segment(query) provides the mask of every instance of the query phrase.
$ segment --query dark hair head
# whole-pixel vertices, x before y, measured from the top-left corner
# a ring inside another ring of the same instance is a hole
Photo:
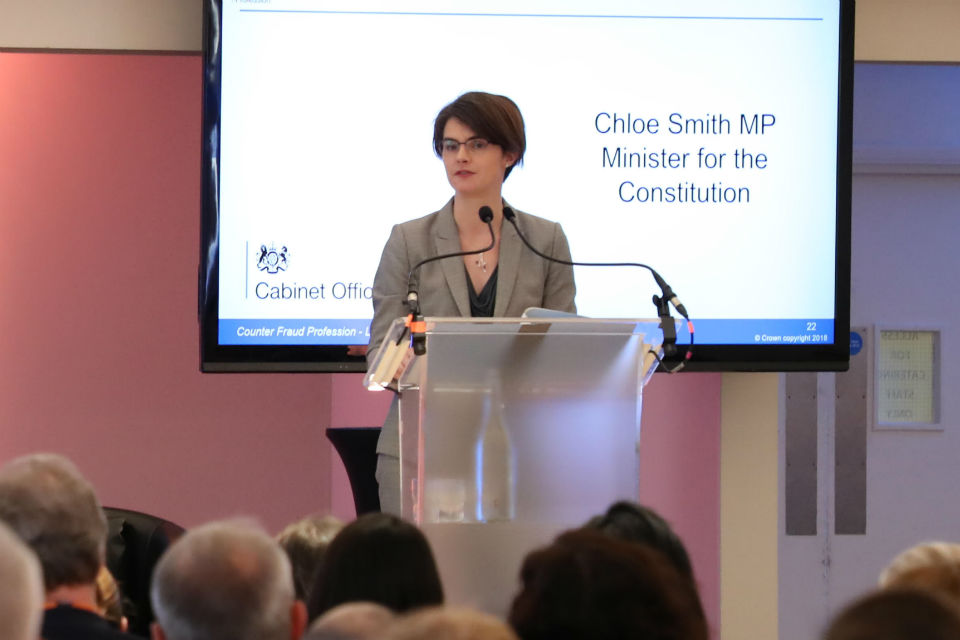
[[[517,153],[517,160],[505,170],[504,180],[509,175],[513,167],[521,165],[526,146],[524,122],[518,106],[509,97],[481,92],[467,92],[441,109],[435,120],[433,140],[434,150],[438,157],[442,157],[442,143],[445,126],[450,118],[456,118],[475,132],[477,136],[501,147],[505,153]]]
[[[678,571],[693,580],[693,573],[690,559],[682,542],[665,520],[653,510],[638,504],[625,501],[619,501],[610,506],[604,515],[596,516],[587,522],[586,528],[597,530],[612,537],[630,542],[641,543],[651,546],[665,555]]]
[[[919,590],[907,589],[891,589],[872,593],[854,602],[838,614],[823,636],[824,640],[915,640],[921,638],[925,640],[957,640],[960,636],[960,616],[954,606],[936,594]]]
[[[370,513],[359,517],[340,531],[329,545],[314,582],[309,603],[310,620],[315,619],[333,607],[348,602],[365,601],[381,604],[398,613],[429,605],[443,604],[443,592],[435,560],[427,540],[417,527],[395,516],[379,513]]]
[[[596,531],[580,529],[562,534],[551,546],[530,553],[524,561],[521,572],[522,587],[511,606],[509,621],[523,640],[543,640],[559,638],[600,640],[628,638],[644,638],[660,640],[706,640],[708,636],[706,620],[693,583],[671,566],[662,554],[645,546],[614,539]]]

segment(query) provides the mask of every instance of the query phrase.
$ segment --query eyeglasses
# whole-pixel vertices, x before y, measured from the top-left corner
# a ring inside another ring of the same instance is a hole
[[[491,143],[484,138],[474,137],[462,142],[451,138],[444,138],[441,142],[441,148],[443,153],[448,154],[454,154],[458,152],[461,145],[465,145],[467,150],[472,153],[481,152],[488,148]]]

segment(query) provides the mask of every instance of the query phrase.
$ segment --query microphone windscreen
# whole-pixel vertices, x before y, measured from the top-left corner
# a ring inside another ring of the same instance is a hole
[[[481,221],[485,223],[491,222],[494,216],[492,209],[488,206],[485,205],[480,208],[478,213]]]
[[[513,221],[515,217],[514,211],[509,207],[504,207],[503,212],[504,217],[509,221]]]

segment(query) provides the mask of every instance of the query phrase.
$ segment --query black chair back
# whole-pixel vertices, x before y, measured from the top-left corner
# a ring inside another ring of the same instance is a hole
[[[155,619],[149,597],[150,585],[154,568],[164,551],[185,532],[183,527],[159,517],[128,509],[103,507],[108,521],[107,566],[117,582],[124,600],[123,611],[129,622],[129,632],[146,638],[150,638],[150,625]]]

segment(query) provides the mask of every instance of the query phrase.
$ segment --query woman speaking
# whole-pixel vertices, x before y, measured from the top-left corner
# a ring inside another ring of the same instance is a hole
[[[477,214],[482,206],[490,207],[493,212],[492,226],[495,238],[492,249],[479,254],[438,260],[424,265],[417,273],[420,308],[423,316],[452,317],[519,317],[531,306],[575,313],[575,288],[572,267],[544,260],[526,248],[511,225],[504,226],[502,188],[504,180],[522,160],[526,144],[523,118],[516,104],[506,96],[469,91],[440,110],[434,125],[433,145],[437,156],[441,158],[454,195],[440,210],[421,218],[395,225],[384,248],[374,281],[373,292],[374,313],[367,359],[371,364],[393,320],[406,314],[405,305],[410,269],[422,259],[443,254],[477,250],[490,245],[490,230]],[[377,475],[382,511],[400,515],[398,410],[396,401],[391,406],[379,439]],[[516,210],[517,223],[533,245],[543,253],[562,260],[570,261],[568,242],[559,224]]]

